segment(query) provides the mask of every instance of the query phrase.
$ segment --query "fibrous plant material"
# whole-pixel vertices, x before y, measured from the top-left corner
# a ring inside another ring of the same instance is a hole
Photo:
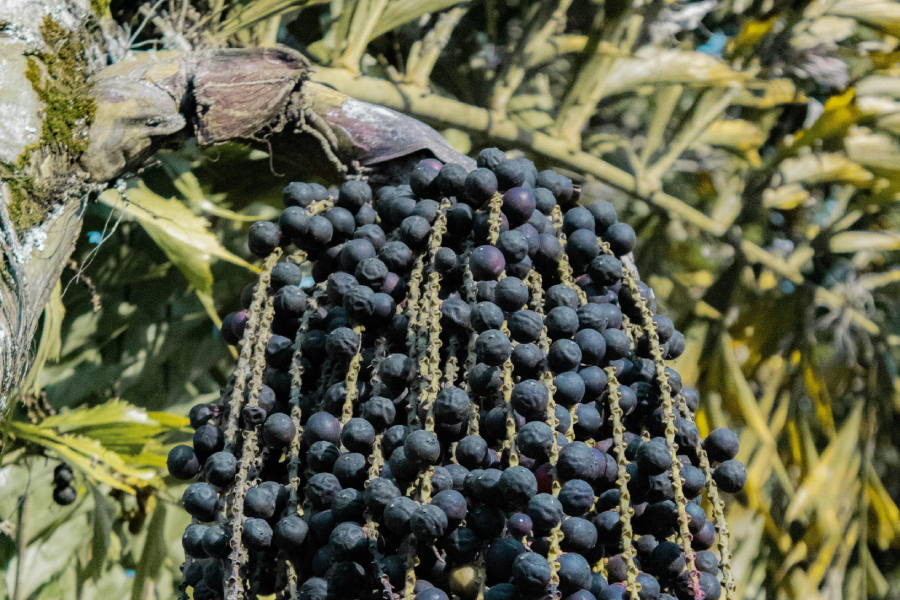
[[[479,154],[475,170],[430,159],[420,162],[406,184],[373,190],[365,180],[350,179],[338,190],[297,182],[284,189],[285,209],[278,222],[258,222],[250,230],[249,246],[264,262],[260,280],[242,295],[245,309],[223,319],[223,337],[241,348],[235,376],[219,403],[193,408],[194,444],[173,449],[169,472],[183,479],[200,478],[185,491],[184,505],[195,521],[185,533],[184,589],[193,586],[193,598],[246,598],[265,593],[313,599],[419,598],[423,600],[569,598],[573,600],[734,598],[728,537],[719,490],[738,493],[747,479],[733,432],[719,429],[702,441],[693,419],[698,397],[665,362],[684,351],[684,336],[656,309],[653,293],[621,259],[634,249],[635,233],[605,201],[579,207],[579,191],[565,176],[490,148]],[[305,262],[310,261],[313,284],[302,288]],[[712,515],[701,508],[705,491]]]

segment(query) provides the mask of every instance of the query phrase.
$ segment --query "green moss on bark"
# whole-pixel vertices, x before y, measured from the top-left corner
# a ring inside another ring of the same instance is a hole
[[[44,208],[41,203],[32,200],[35,196],[35,186],[33,178],[24,174],[14,166],[6,163],[0,163],[0,177],[7,184],[10,196],[10,202],[6,209],[17,231],[24,231],[39,224],[42,219]]]
[[[111,4],[110,0],[91,0],[91,6],[95,14],[99,17],[105,16]]]
[[[27,57],[26,76],[43,104],[44,115],[40,140],[26,148],[14,164],[0,163],[0,176],[9,187],[11,198],[8,212],[17,231],[24,231],[41,223],[45,214],[62,196],[66,189],[68,177],[76,170],[79,157],[88,148],[89,140],[86,133],[94,117],[96,107],[92,96],[83,35],[65,30],[47,15],[40,31],[48,49]],[[50,164],[53,175],[46,180],[36,181],[33,176],[41,167],[34,161],[41,161],[42,165]]]
[[[26,76],[45,106],[45,117],[43,121],[41,142],[52,147],[57,151],[79,156],[87,147],[88,139],[84,133],[92,120],[96,109],[94,101],[90,94],[90,83],[85,63],[84,45],[77,35],[67,31],[46,15],[41,31],[43,37],[50,51],[41,52],[35,57],[29,57]]]

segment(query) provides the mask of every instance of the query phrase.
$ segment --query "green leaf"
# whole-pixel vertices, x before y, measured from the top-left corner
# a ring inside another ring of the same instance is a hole
[[[851,18],[873,29],[895,37],[900,36],[900,3],[893,0],[840,0],[830,6],[827,12],[833,15]]]
[[[88,435],[92,428],[119,423],[129,423],[140,424],[157,429],[157,433],[167,429],[181,427],[187,425],[188,421],[185,417],[162,412],[149,413],[143,409],[134,406],[119,399],[112,399],[103,404],[92,407],[79,407],[75,409],[63,408],[59,414],[48,418],[42,421],[40,427],[45,428],[55,428],[61,433],[81,432]]]
[[[173,181],[174,185],[191,206],[198,210],[220,217],[241,222],[254,222],[266,217],[255,215],[244,215],[227,209],[220,206],[206,196],[196,176],[191,171],[186,171]],[[214,196],[214,200],[219,200],[226,195]]]
[[[675,50],[661,51],[655,48],[648,48],[646,52],[640,52],[634,57],[620,58],[607,76],[605,94],[607,96],[634,90],[641,86],[681,84],[704,86],[726,86],[740,83],[747,79],[745,75],[731,69],[727,64],[704,53]]]
[[[208,222],[192,213],[180,202],[174,199],[165,199],[148,189],[143,182],[138,182],[138,187],[126,190],[127,203],[116,190],[106,190],[100,197],[101,201],[138,221],[169,258],[182,272],[196,290],[211,294],[213,279],[210,269],[210,264],[214,258],[222,259],[256,272],[255,267],[225,249],[208,230]]]
[[[167,453],[170,448],[160,445],[155,438],[161,434],[185,428],[189,422],[186,417],[163,412],[150,413],[118,399],[113,399],[95,407],[62,408],[60,413],[42,421],[39,427],[57,432],[69,437],[81,436],[95,440],[107,451],[118,454],[124,464],[138,468],[154,467],[159,469],[165,466]]]
[[[49,361],[55,362],[59,361],[62,346],[61,335],[62,324],[65,313],[61,294],[62,290],[61,283],[58,281],[44,310],[44,317],[38,350],[21,389],[37,395],[40,391],[39,376],[45,364]]]
[[[893,232],[848,231],[839,233],[831,238],[829,246],[832,252],[839,253],[854,253],[860,251],[890,251],[900,249],[900,234]]]
[[[243,6],[235,5],[235,9],[221,25],[217,33],[222,37],[227,37],[270,18],[304,6],[328,3],[329,0],[256,0]]]
[[[95,481],[105,483],[115,488],[132,494],[136,493],[133,486],[141,487],[152,483],[157,477],[153,470],[131,468],[120,455],[103,447],[97,440],[69,435],[59,435],[51,429],[14,421],[9,424],[8,433],[15,438],[45,447],[62,459],[79,469]]]
[[[63,522],[44,542],[29,544],[24,555],[15,557],[8,565],[6,575],[7,590],[14,590],[19,560],[21,562],[19,598],[28,598],[45,584],[57,577],[84,546],[91,533],[91,528],[85,515],[81,514],[74,518]]]
[[[849,158],[877,174],[889,177],[897,177],[900,173],[900,147],[889,135],[866,133],[858,130],[853,132],[845,138],[844,143]]]
[[[147,529],[146,538],[135,575],[134,583],[132,589],[132,600],[139,600],[144,597],[144,591],[149,582],[155,581],[159,578],[162,567],[168,556],[168,546],[165,535],[166,529],[166,520],[167,508],[165,504],[160,502],[156,506]]]
[[[373,31],[370,39],[373,39],[390,31],[404,24],[418,19],[424,15],[440,11],[462,3],[458,0],[392,0],[385,9]]]
[[[90,486],[94,501],[94,508],[92,521],[93,531],[91,546],[91,558],[82,573],[83,577],[88,577],[96,579],[101,575],[110,545],[110,537],[117,512],[115,505],[108,501],[103,493],[95,486]]]

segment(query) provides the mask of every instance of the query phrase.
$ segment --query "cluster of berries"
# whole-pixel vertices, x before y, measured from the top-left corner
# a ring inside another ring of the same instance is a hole
[[[479,154],[475,171],[433,160],[421,161],[406,184],[373,190],[364,180],[350,180],[331,193],[318,184],[292,183],[284,191],[285,208],[277,222],[257,222],[250,230],[249,249],[265,261],[261,279],[242,293],[243,310],[223,318],[223,338],[242,349],[234,381],[218,402],[192,408],[193,445],[173,448],[168,460],[172,476],[200,480],[188,486],[182,502],[195,521],[184,534],[184,580],[196,599],[219,598],[237,588],[260,594],[283,592],[309,600],[364,599],[395,594],[420,600],[474,599],[529,600],[553,596],[579,600],[719,598],[731,575],[719,490],[737,494],[747,481],[734,432],[720,428],[702,440],[693,417],[700,399],[664,361],[682,354],[686,341],[669,318],[657,314],[652,290],[634,277],[628,258],[637,238],[607,201],[579,206],[579,191],[569,178],[490,148]],[[301,286],[307,259],[315,285]]]
[[[53,494],[53,499],[55,503],[61,506],[67,506],[73,504],[77,497],[77,493],[72,484],[74,480],[74,473],[71,467],[65,463],[61,463],[54,468],[53,483],[54,487]]]

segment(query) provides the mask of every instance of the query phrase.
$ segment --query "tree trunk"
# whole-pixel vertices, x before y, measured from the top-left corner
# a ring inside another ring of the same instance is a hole
[[[0,215],[2,266],[0,270],[0,418],[7,410],[27,369],[33,338],[43,308],[74,248],[86,203],[105,188],[134,171],[162,145],[195,136],[202,145],[238,140],[262,143],[281,155],[306,154],[311,146],[340,174],[387,182],[402,179],[419,159],[429,156],[474,167],[472,160],[454,151],[437,132],[418,121],[391,110],[352,99],[326,85],[307,80],[311,68],[300,54],[278,49],[230,49],[166,53],[136,53],[108,67],[105,43],[87,24],[97,22],[86,2],[74,0],[40,3],[23,0],[0,0],[0,20],[9,23],[0,35]]]

